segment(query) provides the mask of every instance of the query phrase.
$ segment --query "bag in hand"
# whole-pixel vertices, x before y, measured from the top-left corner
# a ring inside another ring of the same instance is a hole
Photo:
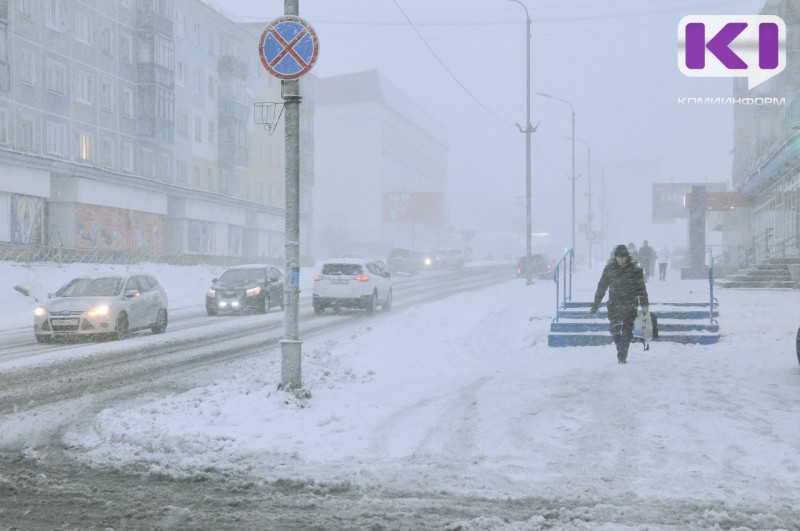
[[[653,331],[653,324],[652,315],[650,312],[644,313],[640,307],[637,312],[637,315],[634,321],[634,336],[640,337],[646,341],[652,340],[654,336]]]

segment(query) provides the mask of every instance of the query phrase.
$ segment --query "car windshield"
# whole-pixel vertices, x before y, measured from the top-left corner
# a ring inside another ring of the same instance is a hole
[[[122,278],[118,277],[104,277],[95,279],[74,279],[65,285],[56,292],[56,296],[61,297],[80,297],[103,296],[109,296],[118,295],[122,287]]]
[[[258,269],[232,269],[225,271],[219,279],[220,282],[249,282],[247,281],[263,282],[265,279],[264,269]]]
[[[357,264],[329,263],[331,264],[324,264],[322,272],[323,275],[343,275],[354,276],[363,274],[363,269],[361,265]]]

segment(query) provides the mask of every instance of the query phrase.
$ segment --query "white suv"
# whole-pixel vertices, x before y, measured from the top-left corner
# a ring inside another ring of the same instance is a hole
[[[364,309],[372,314],[379,305],[384,312],[390,310],[392,302],[392,288],[390,275],[384,268],[381,262],[357,258],[328,259],[323,262],[321,270],[314,278],[313,299],[313,307],[316,314],[323,314],[326,308],[338,309],[342,307]]]
[[[461,249],[457,248],[440,248],[435,251],[436,266],[439,268],[451,268],[460,269],[464,267],[465,263],[465,258]]]

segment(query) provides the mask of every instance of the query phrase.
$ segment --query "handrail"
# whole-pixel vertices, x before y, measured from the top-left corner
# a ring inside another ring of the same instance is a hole
[[[715,307],[718,306],[718,302],[714,296],[714,259],[713,250],[711,247],[707,247],[709,258],[708,274],[709,290],[709,316],[710,324],[717,324],[717,321],[713,317],[713,312]]]
[[[553,279],[556,284],[556,315],[553,321],[558,322],[559,308],[559,296],[561,292],[559,278],[559,274],[562,270],[561,265],[564,264],[563,273],[564,287],[562,307],[566,308],[566,300],[572,300],[572,275],[574,259],[574,249],[569,249],[559,261],[556,265],[554,269]],[[567,298],[567,273],[569,273],[569,295]],[[567,264],[567,258],[569,259]]]

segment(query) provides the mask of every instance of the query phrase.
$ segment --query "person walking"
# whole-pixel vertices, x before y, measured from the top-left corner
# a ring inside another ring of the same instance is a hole
[[[611,333],[617,350],[618,363],[623,364],[627,363],[627,356],[633,333],[633,326],[639,304],[644,312],[649,311],[649,301],[642,270],[625,245],[618,245],[615,249],[613,258],[608,261],[599,280],[593,303],[590,308],[591,314],[596,314],[607,291],[609,295],[607,307]]]
[[[644,273],[645,282],[651,277],[654,276],[654,269],[656,257],[656,251],[649,245],[648,240],[644,240],[643,244],[639,249],[638,254],[638,258]]]
[[[663,245],[658,249],[657,256],[660,277],[659,278],[660,281],[666,281],[666,275],[670,257],[670,252],[667,246]]]

